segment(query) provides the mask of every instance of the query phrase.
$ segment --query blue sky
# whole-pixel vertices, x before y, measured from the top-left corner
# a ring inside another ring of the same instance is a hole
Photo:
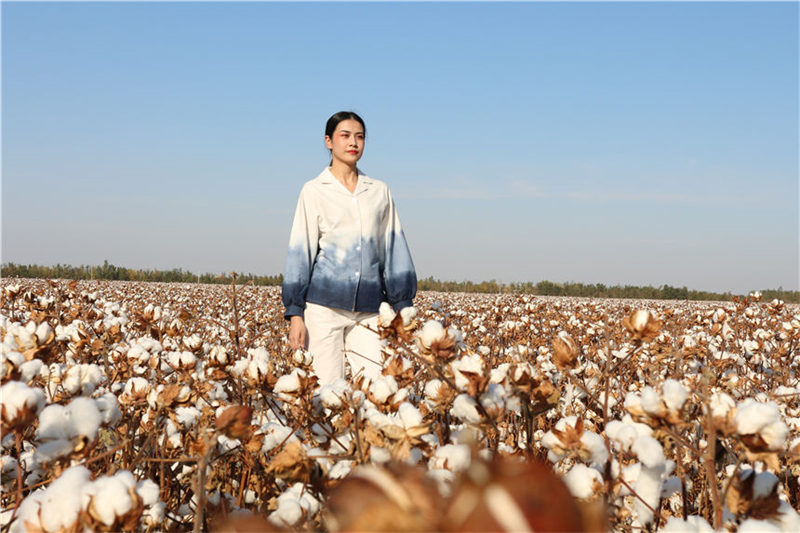
[[[685,286],[698,289],[741,292],[766,288],[798,289],[798,4],[794,2],[338,3],[135,3],[2,3],[2,260],[23,263],[115,264],[130,267],[272,274],[282,271],[291,220],[300,186],[328,164],[322,136],[326,118],[342,108],[358,111],[367,123],[367,146],[360,168],[392,187],[420,277],[461,280],[537,281],[542,280]]]

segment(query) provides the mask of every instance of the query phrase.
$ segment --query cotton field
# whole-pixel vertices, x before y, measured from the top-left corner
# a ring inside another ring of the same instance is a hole
[[[362,354],[384,364],[383,376],[371,382],[358,376],[319,388],[307,353],[289,351],[279,289],[266,287],[23,280],[2,280],[0,370],[2,431],[0,532],[54,531],[486,530],[525,531],[800,531],[800,308],[777,301],[762,301],[759,294],[727,303],[600,300],[508,295],[422,293],[411,308],[397,314],[382,307],[379,330],[385,344],[381,354]]]

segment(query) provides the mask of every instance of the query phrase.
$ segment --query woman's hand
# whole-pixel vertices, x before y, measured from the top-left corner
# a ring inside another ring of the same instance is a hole
[[[290,347],[293,351],[299,349],[305,349],[307,344],[307,330],[305,326],[303,318],[299,316],[291,316],[290,321],[290,327],[288,339],[289,339]]]

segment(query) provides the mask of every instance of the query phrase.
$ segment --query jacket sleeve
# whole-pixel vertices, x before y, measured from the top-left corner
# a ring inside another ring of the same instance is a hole
[[[387,214],[384,238],[384,261],[381,273],[383,280],[387,301],[396,311],[413,305],[413,299],[416,295],[417,285],[417,279],[412,259],[402,228],[399,216],[391,192],[387,190],[389,209]]]
[[[318,249],[319,229],[317,216],[309,196],[309,186],[305,185],[301,191],[296,209],[290,236],[282,286],[282,300],[285,307],[284,317],[288,319],[292,316],[304,316],[305,301],[312,270]]]

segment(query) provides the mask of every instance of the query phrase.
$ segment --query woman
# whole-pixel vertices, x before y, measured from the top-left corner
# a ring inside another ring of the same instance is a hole
[[[313,358],[313,367],[322,385],[344,377],[344,361],[348,360],[353,376],[361,373],[370,378],[378,376],[381,370],[380,340],[377,334],[377,313],[381,303],[386,300],[396,311],[411,305],[416,292],[416,274],[390,191],[384,183],[363,174],[356,166],[363,153],[366,133],[364,122],[356,113],[343,111],[330,116],[325,129],[325,144],[331,154],[331,164],[317,177],[304,185],[300,194],[291,232],[282,289],[285,317],[290,320],[289,341],[292,350],[307,347]]]

